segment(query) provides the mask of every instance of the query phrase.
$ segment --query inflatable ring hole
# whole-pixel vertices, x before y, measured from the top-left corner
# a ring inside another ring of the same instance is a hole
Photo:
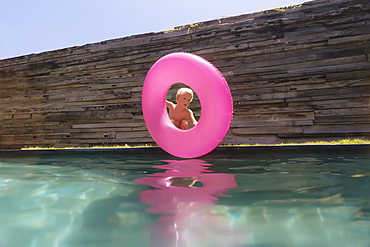
[[[166,96],[166,100],[169,102],[173,103],[175,107],[179,104],[183,104],[184,109],[186,108],[190,109],[193,113],[194,117],[197,122],[199,122],[201,110],[200,102],[198,97],[194,90],[191,87],[184,83],[179,82],[174,84],[169,88],[169,89]],[[166,103],[167,107],[167,110],[168,116],[170,120],[177,128],[185,130],[187,127],[183,125],[182,125],[180,121],[173,120],[170,115],[173,110],[170,109]],[[190,129],[194,127],[191,120],[189,119],[188,118],[187,122]],[[186,89],[190,89],[193,95],[192,94],[192,99]],[[190,104],[188,103],[186,99],[191,99],[191,100]],[[185,97],[180,97],[183,96]]]

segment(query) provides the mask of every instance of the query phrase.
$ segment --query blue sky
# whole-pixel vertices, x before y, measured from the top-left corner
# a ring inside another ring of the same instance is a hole
[[[0,0],[0,59],[14,57],[91,43],[138,34],[163,31],[187,24],[250,13],[296,4],[300,4],[308,0],[262,0],[258,1],[246,0],[181,0],[89,0]]]

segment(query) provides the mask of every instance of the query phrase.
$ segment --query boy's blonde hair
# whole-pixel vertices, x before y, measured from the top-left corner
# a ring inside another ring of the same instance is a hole
[[[181,88],[177,91],[176,98],[178,95],[182,95],[186,93],[187,93],[191,95],[191,101],[193,98],[193,90],[189,88]]]

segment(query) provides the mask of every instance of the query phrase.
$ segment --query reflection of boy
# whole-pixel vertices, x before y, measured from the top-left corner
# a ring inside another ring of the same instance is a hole
[[[170,187],[171,186],[180,187],[195,188],[197,188],[192,186],[198,181],[195,178],[191,177],[174,177],[169,179],[168,179]]]
[[[193,98],[193,92],[191,89],[187,88],[181,88],[177,91],[176,98],[176,104],[166,100],[166,105],[169,110],[169,116],[171,120],[171,121],[176,127],[181,129],[184,130],[190,129],[190,126],[188,121],[190,121],[193,126],[194,126],[198,123],[197,122],[191,110],[187,108],[190,104]]]

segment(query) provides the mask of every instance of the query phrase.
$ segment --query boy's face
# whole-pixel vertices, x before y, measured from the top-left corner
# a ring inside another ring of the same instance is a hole
[[[181,94],[177,95],[176,100],[177,104],[182,107],[186,108],[188,107],[192,100],[192,98],[191,94],[187,93],[183,93],[185,94]]]

